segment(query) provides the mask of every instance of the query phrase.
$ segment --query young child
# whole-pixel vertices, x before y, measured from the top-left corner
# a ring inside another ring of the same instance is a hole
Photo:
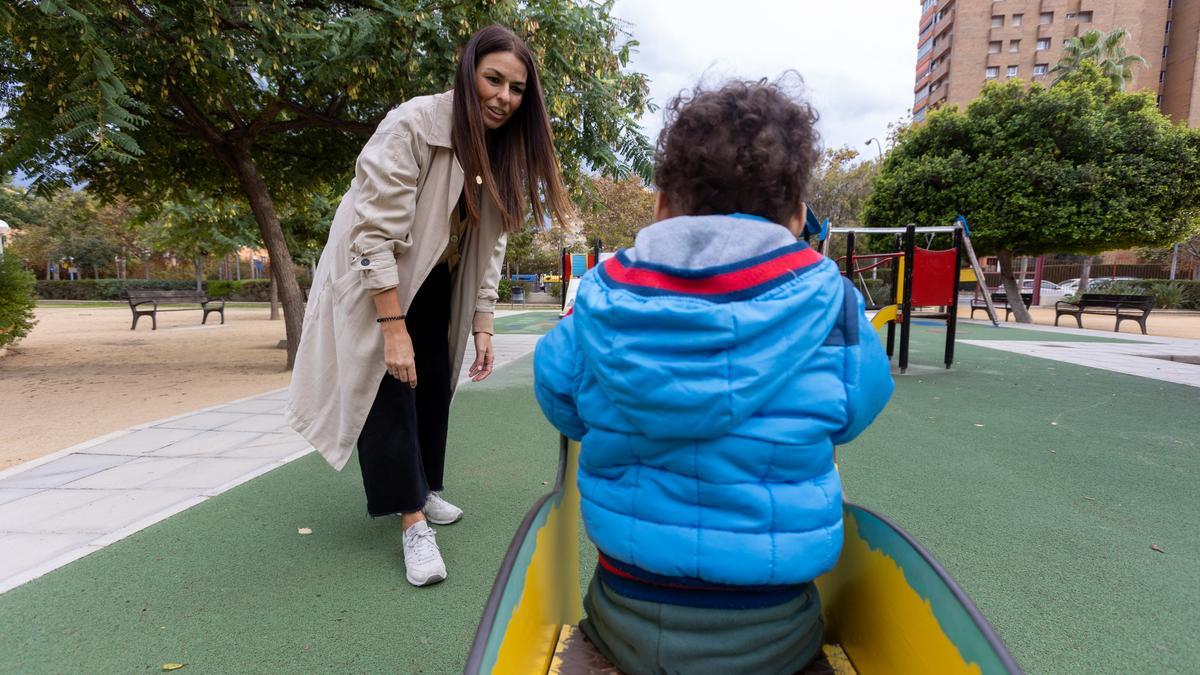
[[[851,441],[872,422],[890,397],[893,386],[886,357],[864,311],[863,299],[832,262],[797,239],[805,219],[804,193],[818,155],[814,110],[767,82],[734,82],[672,101],[656,150],[656,222],[640,232],[635,243],[583,277],[573,312],[539,342],[535,358],[535,391],[548,419],[568,437],[582,440],[578,479],[586,530],[600,552],[599,564],[585,600],[584,632],[604,655],[626,673],[793,673],[807,665],[820,651],[822,627],[814,578],[833,567],[842,549],[842,491],[832,456],[835,445]]]

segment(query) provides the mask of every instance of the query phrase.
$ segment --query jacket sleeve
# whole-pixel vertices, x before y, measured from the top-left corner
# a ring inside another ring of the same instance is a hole
[[[534,386],[536,398],[543,412],[552,425],[569,438],[580,440],[587,429],[579,416],[575,396],[582,373],[582,360],[575,341],[574,316],[566,316],[555,327],[539,340],[535,351],[534,366]]]
[[[506,248],[506,234],[502,232],[492,253],[488,268],[481,282],[477,295],[472,332],[477,333],[482,332],[494,335],[494,320],[495,305],[498,298],[498,282],[501,274]]]
[[[351,265],[362,272],[363,288],[373,293],[396,287],[399,281],[395,258],[411,248],[418,180],[427,149],[410,120],[401,117],[398,123],[374,134],[363,148],[356,163],[357,198],[354,205],[354,223],[351,229]]]
[[[854,294],[857,340],[853,340],[845,348],[845,384],[847,396],[847,424],[832,436],[832,441],[838,445],[850,442],[869,426],[884,408],[889,400],[894,387],[888,358],[874,327],[865,315],[865,304],[859,292],[848,284],[845,292]]]

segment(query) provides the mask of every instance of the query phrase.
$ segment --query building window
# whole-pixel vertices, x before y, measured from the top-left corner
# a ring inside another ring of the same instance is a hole
[[[1049,50],[1051,46],[1051,42],[1050,38],[1041,38],[1037,40],[1036,47],[1037,51]]]
[[[1047,74],[1049,68],[1048,64],[1034,64],[1033,75],[1036,76],[1042,76]]]
[[[1019,73],[1019,66],[1013,65],[1009,65],[1006,72],[1007,77],[1017,77]]]
[[[1169,47],[1166,45],[1164,45],[1162,51],[1162,58],[1167,58],[1169,51]]]
[[[1004,15],[993,15],[991,18],[991,28],[1000,28],[1004,26]]]
[[[938,0],[923,0],[922,7],[922,14],[923,14],[938,4]]]
[[[1011,17],[1011,25],[1015,27],[1022,25],[1023,14],[1013,14]]]
[[[1019,52],[1020,48],[1020,40],[1010,40],[1009,45],[1009,52],[1016,53],[1014,52]]]
[[[1091,23],[1093,20],[1093,11],[1084,11],[1078,13],[1078,20],[1083,23]]]
[[[1040,14],[1040,24],[1045,25],[1051,24],[1053,21],[1054,12],[1044,12]]]
[[[927,112],[927,109],[924,108],[914,113],[913,118],[913,122],[921,122],[925,120]]]
[[[1172,21],[1168,20],[1166,23],[1165,28],[1165,33],[1170,33],[1171,31],[1172,25]]]
[[[993,66],[991,67],[987,67],[985,71],[985,79],[996,79],[999,74],[999,70],[998,66]]]
[[[1065,19],[1068,21],[1072,21],[1076,19],[1076,15],[1077,14],[1068,12],[1067,14],[1066,12]]]
[[[1165,70],[1161,70],[1163,71],[1160,71],[1159,80],[1158,80],[1160,84],[1164,83],[1165,81]]]
[[[1168,0],[1168,9],[1172,9],[1174,4],[1174,0]]]
[[[1071,42],[1071,38],[1065,38],[1062,43],[1064,47],[1068,46]]]
[[[1156,98],[1156,104],[1160,109],[1162,106],[1163,100],[1163,96],[1159,94]]]
[[[988,45],[988,54],[997,54],[1001,52],[1002,42],[1000,41],[991,41]]]

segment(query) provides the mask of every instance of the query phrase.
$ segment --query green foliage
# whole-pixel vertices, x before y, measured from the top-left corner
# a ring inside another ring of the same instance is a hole
[[[1033,255],[1052,252],[1088,253],[1144,245],[1160,245],[1184,239],[1200,230],[1200,131],[1174,126],[1156,108],[1152,95],[1119,93],[1092,63],[1084,63],[1060,84],[1048,89],[1035,84],[1027,90],[1019,81],[988,85],[964,113],[952,107],[931,112],[926,122],[901,133],[864,208],[864,221],[871,226],[891,226],[911,222],[926,225],[948,225],[959,213],[969,217],[976,252]]]
[[[190,280],[97,279],[85,279],[76,281],[36,280],[36,298],[47,300],[122,301],[128,290],[195,290],[195,283]],[[269,281],[264,279],[234,281],[215,280],[205,282],[203,286],[204,292],[211,297],[240,302],[269,302]]]
[[[1109,281],[1094,282],[1090,284],[1087,292],[1136,295],[1152,295],[1155,299],[1155,307],[1166,309],[1200,309],[1200,281],[1183,280],[1141,279],[1139,280]]]
[[[1081,36],[1069,38],[1064,48],[1064,54],[1058,63],[1050,72],[1058,74],[1053,83],[1057,84],[1079,69],[1086,60],[1098,65],[1102,74],[1119,90],[1124,91],[1134,76],[1133,69],[1135,65],[1147,66],[1147,61],[1141,55],[1129,55],[1122,44],[1130,37],[1130,32],[1122,27],[1105,34],[1095,29],[1088,30]]]
[[[872,181],[879,172],[881,164],[878,160],[860,159],[860,152],[848,147],[824,150],[814,175],[809,192],[808,204],[820,218],[828,218],[834,227],[859,227],[859,214],[870,191]]]
[[[92,300],[115,301],[125,300],[126,290],[194,290],[195,286],[194,282],[185,280],[95,279],[84,279],[76,281],[58,280],[36,280],[36,294],[39,299],[48,300]]]
[[[632,246],[637,233],[654,221],[654,194],[639,177],[633,176],[616,181],[604,177],[594,177],[587,180],[586,187],[591,197],[579,207],[580,230],[586,242],[594,242],[598,237],[606,250],[615,250]]]
[[[34,309],[36,302],[34,294],[34,276],[23,269],[20,260],[11,254],[0,257],[0,349],[13,344],[28,334],[35,324]]]
[[[550,0],[534,3],[512,0],[431,5],[393,0],[358,2],[191,1],[153,0],[128,4],[95,0],[20,1],[0,14],[0,24],[8,38],[0,49],[0,104],[9,109],[0,124],[0,173],[18,169],[37,177],[39,189],[60,186],[69,178],[86,181],[105,195],[123,194],[142,204],[167,199],[185,202],[188,190],[210,195],[243,191],[230,166],[233,151],[247,147],[275,202],[302,204],[314,188],[346,182],[366,136],[389,109],[410,97],[451,89],[457,49],[473,31],[495,21],[523,36],[537,57],[563,167],[569,183],[579,179],[585,166],[616,177],[633,171],[649,178],[653,150],[636,123],[649,106],[646,76],[624,72],[635,44],[611,15],[612,2]]]
[[[206,282],[204,286],[205,293],[212,298],[223,298],[229,301],[244,302],[268,302],[270,298],[270,281],[265,279],[255,279],[253,280],[216,280]]]
[[[506,277],[502,277],[498,283],[498,300],[501,302],[511,302],[513,281]]]

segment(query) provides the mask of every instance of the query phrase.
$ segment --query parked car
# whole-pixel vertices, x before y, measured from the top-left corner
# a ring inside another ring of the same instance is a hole
[[[1061,289],[1060,285],[1046,280],[1042,280],[1041,285],[1042,292],[1059,290]],[[1033,289],[1034,285],[1034,281],[1028,279],[1023,282],[1022,291],[1029,291]]]
[[[1097,284],[1116,281],[1136,281],[1137,279],[1133,277],[1116,277],[1107,276],[1103,277],[1094,277],[1089,280],[1089,288],[1093,288]],[[1080,278],[1075,278],[1063,282],[1059,287],[1067,294],[1074,294],[1078,292]]]

